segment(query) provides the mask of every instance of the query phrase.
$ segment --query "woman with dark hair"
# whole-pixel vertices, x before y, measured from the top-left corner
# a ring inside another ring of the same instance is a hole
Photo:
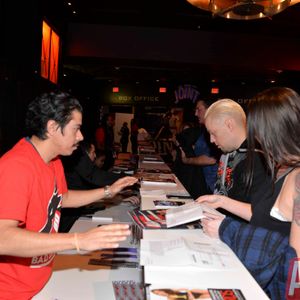
[[[300,155],[300,97],[293,89],[277,87],[263,91],[253,98],[248,107],[247,128],[248,152],[248,169],[246,173],[246,181],[250,186],[253,178],[253,153],[261,150],[274,182],[274,188],[271,194],[266,193],[264,199],[257,199],[256,203],[252,204],[252,214],[249,224],[240,223],[228,217],[224,219],[212,217],[202,222],[203,230],[210,236],[218,236],[233,249],[255,278],[272,299],[284,299],[286,290],[289,266],[300,253]],[[222,207],[234,204],[235,200],[218,195],[200,197],[199,201],[215,207]]]

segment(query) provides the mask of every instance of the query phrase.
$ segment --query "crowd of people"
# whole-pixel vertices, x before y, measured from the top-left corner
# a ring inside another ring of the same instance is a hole
[[[300,125],[300,97],[292,88],[274,87],[258,94],[250,101],[246,112],[238,103],[230,99],[222,99],[212,103],[200,99],[196,102],[195,113],[198,123],[183,123],[180,130],[176,114],[172,121],[171,135],[176,153],[172,167],[174,172],[197,202],[206,204],[224,212],[224,217],[209,214],[202,221],[203,232],[211,237],[219,238],[232,249],[271,299],[285,299],[290,263],[300,255]],[[82,126],[82,108],[78,100],[65,92],[53,92],[40,95],[29,104],[25,121],[29,135],[21,140],[0,159],[0,235],[0,291],[1,299],[11,299],[10,291],[14,290],[17,299],[29,299],[43,287],[51,275],[51,265],[56,252],[69,249],[93,250],[106,247],[114,248],[130,234],[126,224],[105,225],[82,233],[67,233],[74,221],[89,204],[113,197],[123,189],[133,185],[138,181],[135,177],[116,174],[111,172],[114,161],[114,116],[109,114],[103,119],[95,134],[95,141],[83,141]],[[125,121],[119,133],[122,152],[127,152],[130,138],[133,154],[137,154],[139,128],[136,119],[132,119],[130,126]]]

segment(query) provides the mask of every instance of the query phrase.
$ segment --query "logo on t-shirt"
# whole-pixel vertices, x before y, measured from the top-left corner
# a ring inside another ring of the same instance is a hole
[[[45,224],[39,232],[44,233],[49,233],[58,232],[59,223],[61,214],[61,207],[62,197],[61,193],[59,196],[57,189],[56,184],[54,190],[54,191],[50,199],[48,204],[47,217]],[[35,268],[37,268],[48,265],[51,262],[55,255],[53,254],[47,254],[45,255],[37,256],[32,258],[31,265],[30,267]]]

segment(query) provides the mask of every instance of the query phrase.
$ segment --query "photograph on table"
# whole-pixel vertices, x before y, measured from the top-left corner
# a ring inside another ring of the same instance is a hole
[[[234,300],[246,300],[241,290],[228,288],[228,289],[200,288],[155,288],[150,285],[147,288],[147,300],[199,300],[229,300],[227,299]]]
[[[145,210],[141,210],[137,208],[129,212],[128,213],[132,219],[134,223],[143,229],[167,229],[166,220],[166,209]],[[179,229],[201,229],[202,227],[199,221],[194,221],[196,222],[191,222],[181,225],[182,226],[173,227],[174,229],[178,228]]]

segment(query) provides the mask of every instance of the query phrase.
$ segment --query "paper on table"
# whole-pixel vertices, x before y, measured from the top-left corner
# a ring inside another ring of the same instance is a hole
[[[141,173],[139,174],[142,185],[145,184],[159,184],[166,185],[164,184],[176,186],[177,184],[175,180],[175,177],[171,174],[161,174],[145,173]]]
[[[213,208],[206,206],[206,205],[195,202],[190,202],[178,207],[168,209],[166,213],[166,222],[167,228],[168,228],[183,224],[204,218],[206,218],[206,217],[203,212],[208,212],[215,215],[219,216],[223,216],[223,214],[222,214]]]
[[[155,190],[151,189],[152,190],[148,189],[143,189],[141,186],[140,193],[142,197],[147,196],[164,196],[165,199],[166,197],[166,192],[164,190],[160,189]]]
[[[236,267],[236,263],[231,254],[230,250],[214,241],[207,239],[191,240],[193,239],[177,238],[179,239],[167,240],[141,240],[140,263],[141,265],[150,266],[193,266],[211,269],[217,269],[234,268]]]
[[[156,209],[165,209],[177,207],[185,204],[186,202],[187,201],[178,200],[180,199],[174,200],[163,200],[155,199],[157,200],[153,200],[154,205]]]

